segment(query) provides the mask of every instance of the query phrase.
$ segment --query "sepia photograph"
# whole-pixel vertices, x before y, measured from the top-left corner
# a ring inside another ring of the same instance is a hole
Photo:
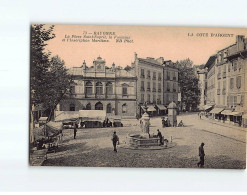
[[[246,169],[247,96],[247,29],[238,28],[142,26],[90,25],[30,24],[30,90],[29,113],[29,166],[84,167],[160,168],[231,169]]]

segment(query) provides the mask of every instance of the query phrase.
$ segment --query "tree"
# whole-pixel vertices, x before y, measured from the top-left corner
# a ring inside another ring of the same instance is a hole
[[[68,74],[68,69],[65,68],[65,64],[63,60],[61,60],[59,56],[56,56],[51,58],[50,62],[50,66],[49,70],[46,75],[47,84],[46,87],[47,87],[45,93],[43,93],[42,98],[44,106],[49,109],[50,114],[48,120],[50,120],[58,103],[69,94],[70,94],[71,85],[73,82],[72,76]]]
[[[177,65],[179,73],[179,82],[181,93],[181,101],[182,105],[184,105],[186,110],[196,109],[200,102],[200,91],[198,83],[199,81],[195,74],[194,73],[193,66],[193,62],[188,58],[189,59],[182,60],[178,62],[177,61]]]
[[[41,23],[40,25],[32,25],[31,28],[31,43],[30,54],[31,58],[30,67],[30,83],[31,95],[31,99],[30,103],[36,105],[42,103],[43,103],[42,96],[46,89],[47,78],[47,74],[50,63],[49,59],[50,53],[45,52],[45,47],[48,43],[45,43],[56,36],[52,33],[54,26],[50,26],[47,30]]]
[[[65,67],[65,62],[57,56],[50,58],[51,53],[45,51],[45,47],[48,41],[54,38],[56,34],[52,34],[54,26],[47,27],[43,25],[32,25],[31,28],[31,79],[30,83],[31,87],[31,105],[42,104],[45,109],[50,113],[48,120],[50,120],[56,106],[64,97],[66,93],[67,93],[71,83],[73,82],[71,77],[69,76],[68,71]]]

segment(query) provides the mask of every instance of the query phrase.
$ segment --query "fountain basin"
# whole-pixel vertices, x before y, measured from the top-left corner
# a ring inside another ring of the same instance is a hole
[[[133,134],[129,135],[129,145],[132,147],[144,147],[159,146],[160,144],[160,139],[155,137],[151,137],[151,139],[148,134]]]

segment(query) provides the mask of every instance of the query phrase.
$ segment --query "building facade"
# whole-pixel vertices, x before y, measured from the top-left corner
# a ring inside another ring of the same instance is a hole
[[[136,89],[137,93],[137,112],[138,116],[142,115],[144,111],[143,106],[146,102],[148,106],[148,111],[152,116],[157,115],[162,115],[166,114],[166,107],[169,103],[173,101],[177,104],[178,92],[178,71],[173,65],[172,61],[164,61],[163,57],[156,59],[148,57],[144,59],[145,58],[138,58],[137,54],[135,54],[134,64],[132,62],[132,68],[135,72],[137,79]]]
[[[207,69],[204,68],[204,65],[200,66],[195,66],[195,73],[199,81],[198,84],[198,86],[200,90],[200,104],[198,105],[198,109],[201,110],[205,109],[204,108],[205,103],[206,105],[206,79]]]
[[[205,66],[208,70],[207,77],[207,105],[213,105],[215,109],[212,110],[213,118],[222,122],[230,123],[242,126],[246,126],[247,122],[245,118],[246,118],[247,108],[247,99],[246,95],[247,91],[247,75],[247,49],[246,51],[247,39],[243,36],[239,36],[239,34],[236,38],[236,43],[225,48],[217,52],[215,55],[211,56]]]
[[[113,62],[112,67],[107,67],[105,60],[99,57],[93,61],[93,65],[89,67],[87,66],[85,60],[81,67],[74,67],[69,70],[69,72],[73,77],[75,83],[71,88],[71,93],[70,97],[62,101],[59,106],[58,110],[63,111],[93,110],[105,110],[108,117],[120,116],[123,118],[136,118],[136,81],[137,79],[133,70],[127,71],[123,69],[117,68]]]
[[[210,57],[205,65],[206,70],[207,70],[205,86],[206,88],[206,105],[211,106],[215,105],[215,97],[216,93],[215,82],[216,79],[215,74],[215,65],[216,55],[214,55]]]

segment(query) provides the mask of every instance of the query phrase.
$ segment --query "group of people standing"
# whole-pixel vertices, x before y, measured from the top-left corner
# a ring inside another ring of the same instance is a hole
[[[162,125],[163,129],[164,127],[168,127],[169,125],[168,118],[167,117],[163,117],[162,120]]]

